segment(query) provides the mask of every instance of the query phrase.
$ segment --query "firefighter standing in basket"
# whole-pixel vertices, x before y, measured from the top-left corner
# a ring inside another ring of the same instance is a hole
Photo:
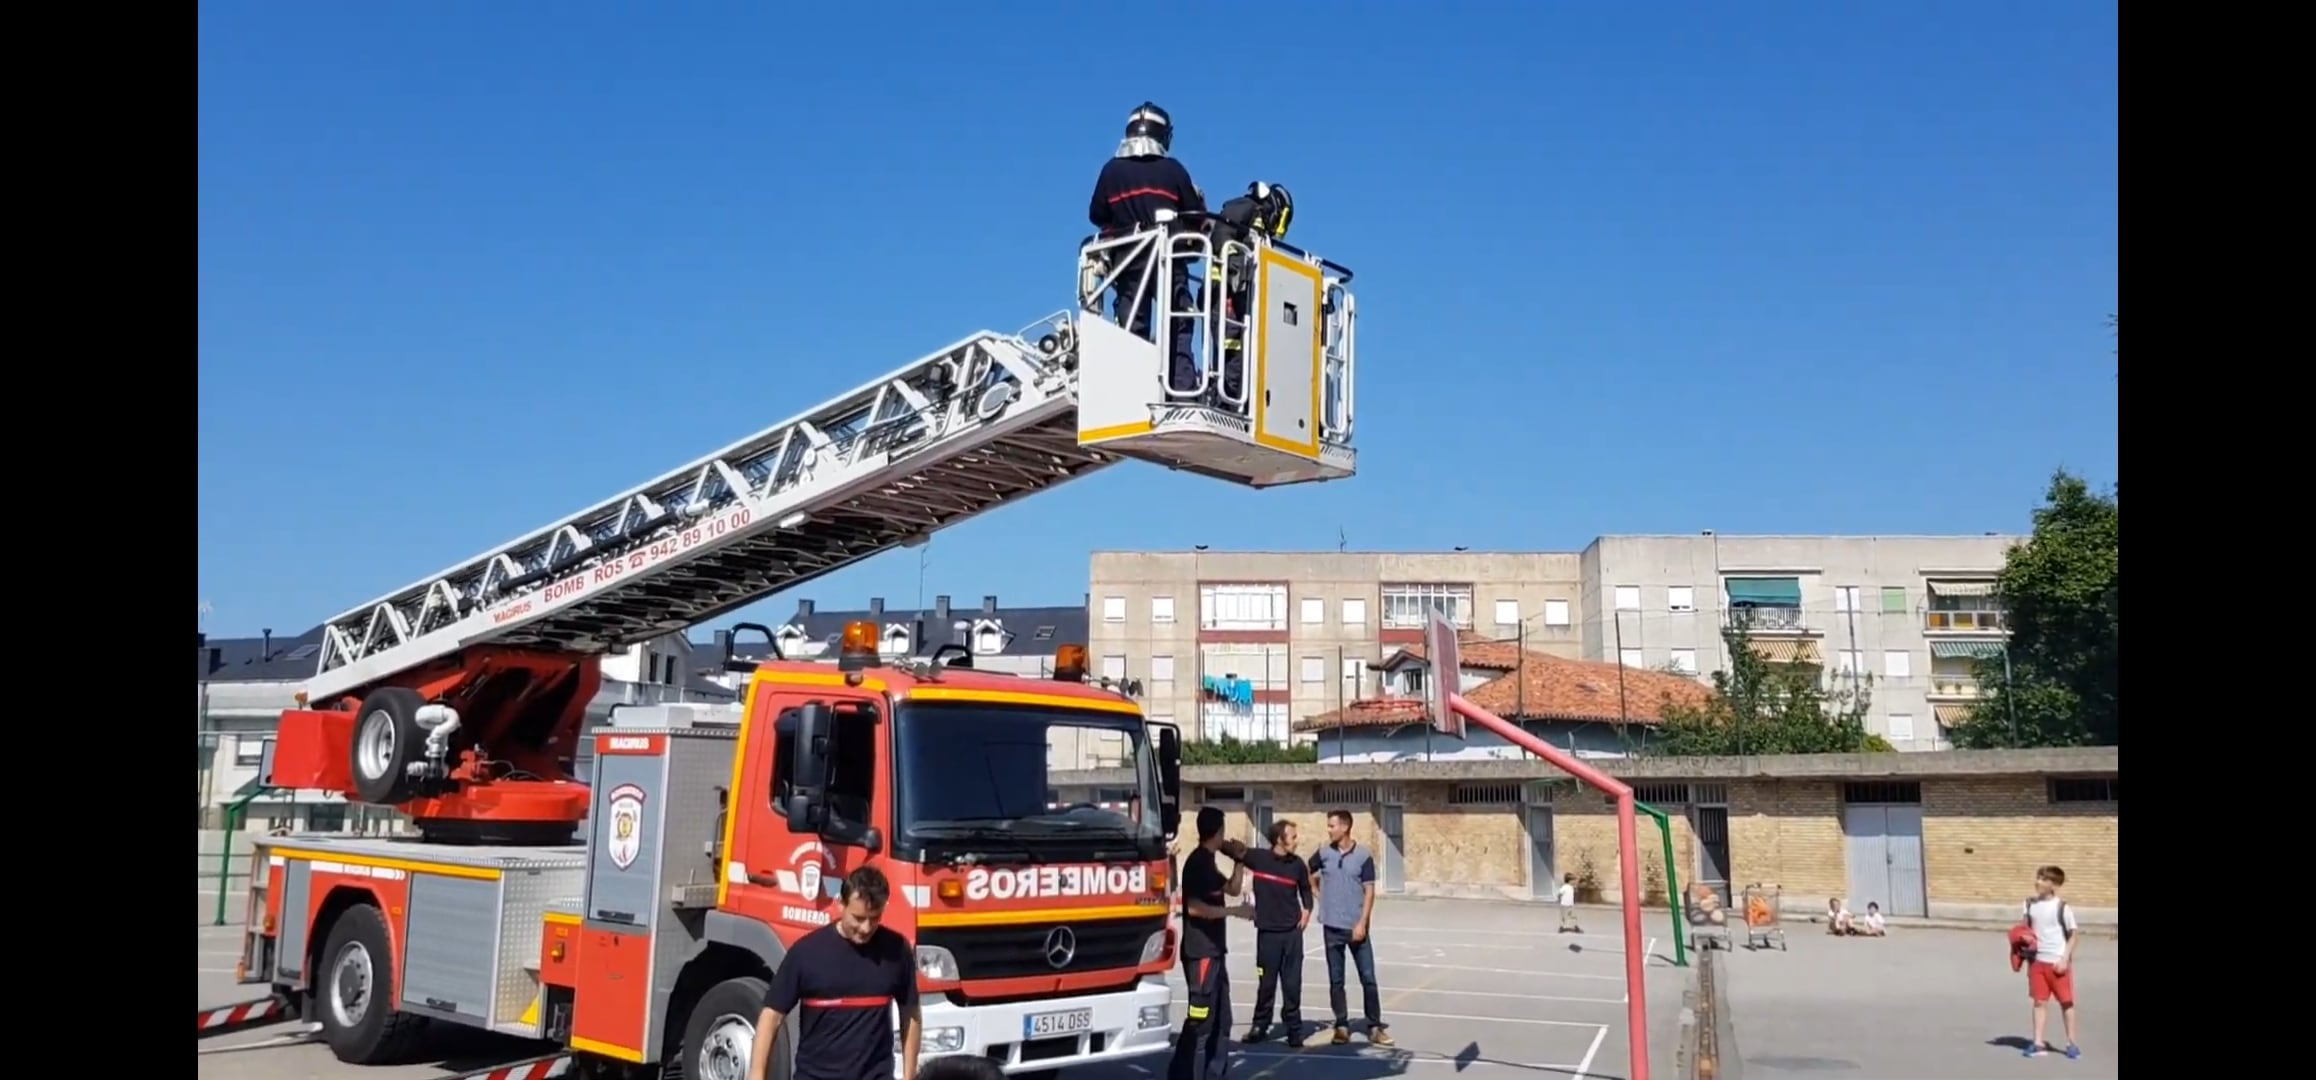
[[[1122,142],[1101,170],[1089,205],[1089,220],[1104,240],[1156,227],[1160,210],[1180,214],[1205,214],[1205,200],[1183,163],[1169,155],[1174,131],[1169,113],[1147,101],[1131,112]],[[1141,256],[1119,256],[1107,275],[1113,289],[1113,319],[1135,334],[1154,341],[1151,316],[1156,286],[1143,280],[1154,265],[1146,250]],[[1170,385],[1185,393],[1198,384],[1199,373],[1191,342],[1193,326],[1189,320],[1176,320],[1171,331]],[[1189,281],[1179,274],[1170,289],[1173,310],[1192,310],[1195,303]]]
[[[1285,186],[1258,181],[1249,185],[1246,193],[1226,201],[1217,215],[1213,233],[1216,257],[1209,265],[1209,286],[1223,296],[1222,396],[1226,402],[1244,402],[1244,343],[1251,312],[1255,268],[1252,246],[1256,237],[1275,240],[1285,238],[1294,212],[1293,198]]]

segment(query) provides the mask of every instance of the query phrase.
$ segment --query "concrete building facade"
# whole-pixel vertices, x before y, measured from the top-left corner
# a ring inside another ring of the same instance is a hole
[[[1996,535],[1936,537],[1720,536],[1708,532],[1690,536],[1606,536],[1576,553],[1098,552],[1091,559],[1088,609],[1090,649],[1104,669],[1141,682],[1150,716],[1179,723],[1192,738],[1283,739],[1316,735],[1302,720],[1392,695],[1376,666],[1402,648],[1420,642],[1425,612],[1437,608],[1476,637],[1514,643],[1529,653],[1705,677],[1726,665],[1722,628],[1740,622],[1765,660],[1812,666],[1828,680],[1866,691],[1873,699],[1868,728],[1902,751],[1945,747],[1942,730],[1977,693],[1975,662],[2001,650],[2007,631],[1991,585],[2016,537]]]

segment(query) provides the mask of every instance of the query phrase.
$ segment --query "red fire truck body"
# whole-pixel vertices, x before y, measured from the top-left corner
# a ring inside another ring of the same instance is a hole
[[[690,1076],[723,1077],[746,1060],[764,987],[797,937],[832,921],[843,876],[860,866],[879,866],[894,885],[886,922],[916,943],[924,1003],[922,1052],[986,1055],[1018,1071],[1157,1054],[1167,1047],[1172,946],[1165,846],[1178,758],[1176,737],[1121,696],[1083,685],[922,666],[890,667],[771,662],[756,669],[741,712],[675,705],[623,711],[597,733],[586,844],[560,847],[449,846],[397,839],[284,837],[258,843],[243,977],[300,996],[341,1058],[387,1061],[429,1020],[556,1043],[602,1064],[655,1065],[680,1056]],[[1106,733],[1132,749],[1139,787],[1126,808],[1049,807],[1043,781],[1045,734],[1064,729]],[[965,742],[1019,742],[1026,750],[997,766],[1018,789],[994,793],[984,765],[945,774]],[[798,761],[799,729],[831,747],[823,762]],[[798,793],[799,767],[830,777],[819,794]],[[774,1076],[785,1076],[791,1029],[783,1027]],[[298,763],[277,755],[276,774]]]

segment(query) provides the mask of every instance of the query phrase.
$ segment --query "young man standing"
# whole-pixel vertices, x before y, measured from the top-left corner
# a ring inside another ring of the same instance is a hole
[[[1344,962],[1348,951],[1361,981],[1369,1041],[1377,1046],[1394,1046],[1383,1022],[1369,929],[1376,888],[1376,870],[1370,851],[1352,839],[1353,817],[1345,810],[1330,811],[1327,820],[1329,842],[1309,860],[1316,885],[1316,908],[1323,930],[1334,1024],[1332,1042],[1340,1046],[1350,1041]]]
[[[1223,838],[1224,814],[1215,807],[1201,807],[1196,818],[1198,846],[1183,859],[1179,879],[1182,897],[1182,934],[1180,953],[1187,993],[1186,1019],[1174,1047],[1167,1071],[1168,1080],[1222,1080],[1229,1074],[1228,1031],[1232,1022],[1227,967],[1227,919],[1251,917],[1251,907],[1228,904],[1228,898],[1242,894],[1246,870],[1244,845]],[[1216,864],[1217,852],[1234,859],[1234,870],[1227,879]]]
[[[1243,1041],[1250,1044],[1268,1040],[1275,992],[1281,995],[1279,1013],[1289,1048],[1304,1046],[1300,1004],[1302,982],[1303,936],[1315,901],[1308,864],[1296,855],[1298,828],[1292,821],[1274,821],[1267,834],[1268,849],[1247,851],[1243,863],[1252,879],[1258,984],[1252,1026]]]
[[[891,892],[887,877],[874,867],[862,867],[845,876],[840,895],[843,909],[837,921],[803,935],[782,961],[765,995],[757,1023],[749,1074],[751,1080],[766,1080],[778,1030],[791,1016],[795,1016],[794,1080],[878,1080],[894,1075],[896,1050],[894,1010],[898,1010],[900,1068],[904,1076],[917,1071],[921,1021],[914,950],[906,937],[880,925]]]
[[[2026,905],[2025,920],[2035,940],[2033,957],[2027,968],[2032,1019],[2032,1039],[2023,1052],[2025,1057],[2041,1056],[2046,1050],[2047,1003],[2055,999],[2060,1009],[2068,1042],[2063,1051],[2069,1059],[2079,1059],[2075,1002],[2072,976],[2078,926],[2073,913],[2060,894],[2067,876],[2061,867],[2047,864],[2036,871],[2035,896]]]

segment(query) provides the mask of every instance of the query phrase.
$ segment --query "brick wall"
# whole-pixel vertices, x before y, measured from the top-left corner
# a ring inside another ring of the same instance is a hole
[[[2052,804],[2041,776],[1964,776],[1921,779],[1925,894],[1933,916],[1999,919],[2025,897],[2036,866],[2054,862],[2068,868],[2070,901],[2091,921],[2112,921],[2119,906],[2117,806]],[[1714,780],[1727,789],[1730,886],[1770,881],[1782,886],[1787,908],[1807,913],[1849,890],[1840,780],[1811,777]],[[1401,806],[1405,884],[1413,894],[1527,898],[1532,894],[1525,804],[1456,805],[1452,781],[1388,781],[1362,786]],[[1551,797],[1555,862],[1561,873],[1593,874],[1607,902],[1621,901],[1614,811],[1595,790],[1561,782]],[[1267,791],[1271,816],[1297,821],[1306,851],[1324,840],[1327,810],[1349,809],[1358,841],[1380,848],[1376,803],[1319,804],[1319,794],[1343,795],[1342,785],[1272,782],[1245,788],[1250,798]],[[1638,822],[1644,902],[1667,902],[1662,842],[1655,824],[1645,816]],[[1672,816],[1674,856],[1684,883],[1696,872],[1697,844],[1686,806],[1663,806]],[[1258,845],[1253,807],[1234,800],[1220,803],[1229,815],[1228,835]]]
[[[2068,872],[2066,891],[2071,905],[2084,909],[2119,908],[2118,809],[2115,804],[2052,804],[2042,777],[1986,777],[1923,783],[1925,876],[1932,905],[2016,907],[2031,890],[2035,868],[2056,863]]]

